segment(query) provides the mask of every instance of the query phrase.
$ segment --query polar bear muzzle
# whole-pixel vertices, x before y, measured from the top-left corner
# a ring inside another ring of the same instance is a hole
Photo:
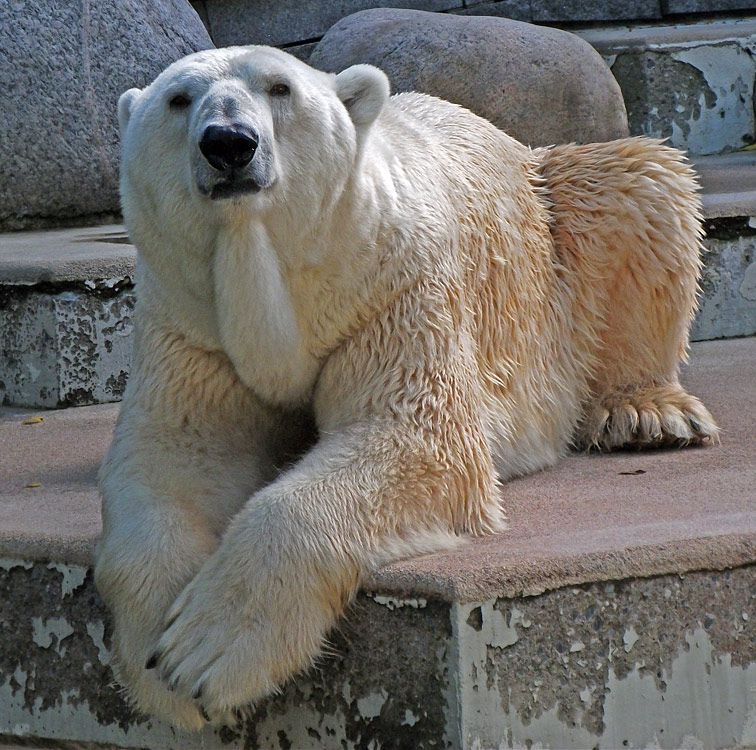
[[[205,130],[199,144],[200,151],[211,166],[220,171],[245,167],[252,159],[259,143],[259,137],[250,129],[240,125],[226,127],[215,125],[209,125]]]
[[[199,143],[199,149],[206,162],[212,167],[213,173],[210,185],[204,190],[213,200],[222,199],[259,191],[263,186],[253,173],[249,174],[245,169],[252,161],[258,148],[260,141],[258,134],[251,128],[238,123],[227,126],[210,125],[205,128]]]

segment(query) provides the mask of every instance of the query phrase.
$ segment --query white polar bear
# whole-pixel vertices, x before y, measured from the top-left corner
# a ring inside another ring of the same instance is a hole
[[[250,47],[199,52],[172,65],[146,89],[127,91],[118,103],[123,145],[122,200],[129,233],[140,252],[133,370],[111,448],[101,471],[104,529],[96,566],[97,585],[114,613],[117,672],[140,708],[192,728],[266,695],[312,659],[367,571],[389,560],[446,547],[461,535],[489,533],[505,527],[497,481],[549,466],[572,444],[603,448],[699,442],[716,437],[717,428],[707,410],[678,384],[678,364],[686,349],[699,269],[700,220],[695,181],[679,153],[646,138],[532,151],[459,106],[416,93],[390,97],[386,76],[375,68],[357,65],[333,77],[275,49]]]

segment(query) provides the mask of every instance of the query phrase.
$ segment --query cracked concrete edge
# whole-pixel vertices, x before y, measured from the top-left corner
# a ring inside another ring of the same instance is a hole
[[[455,669],[460,707],[455,746],[470,748],[493,747],[556,747],[565,748],[606,747],[752,747],[756,741],[756,627],[754,623],[756,584],[753,567],[722,573],[707,572],[564,588],[538,597],[452,605]]]
[[[466,569],[459,569],[453,576],[438,562],[438,558],[427,558],[431,565],[423,565],[423,558],[413,558],[411,567],[398,562],[373,572],[363,583],[362,589],[366,594],[383,602],[433,601],[466,603],[491,599],[533,596],[568,586],[617,581],[630,577],[642,579],[662,575],[677,575],[704,570],[715,571],[731,570],[756,563],[756,535],[751,533],[735,534],[681,540],[662,544],[629,545],[626,549],[549,559],[547,568],[535,567],[514,571],[502,564],[496,569],[478,562],[474,549],[467,560]],[[62,565],[74,565],[86,570],[90,568],[97,538],[71,540],[64,538],[25,538],[17,535],[4,539],[0,531],[1,560],[23,560],[30,564],[44,564],[53,559]]]
[[[624,51],[638,51],[644,49],[681,49],[691,46],[728,43],[751,39],[756,35],[756,18],[736,18],[683,24],[629,25],[616,25],[587,29],[575,29],[573,32],[585,39],[603,55],[614,54]]]
[[[491,747],[747,747],[756,741],[756,569],[752,566],[724,572],[705,572],[566,587],[535,596],[446,604],[396,597],[360,596],[333,641],[335,656],[327,658],[319,669],[290,681],[279,696],[261,703],[242,730],[207,730],[199,735],[177,732],[167,724],[131,714],[112,683],[109,622],[86,568],[5,560],[3,593],[12,600],[11,623],[0,657],[4,678],[0,687],[0,735],[108,743],[135,748],[305,747],[340,748],[443,747],[470,750]]]
[[[756,189],[736,192],[709,194],[702,194],[701,199],[703,216],[708,219],[742,217],[756,217]]]
[[[474,551],[467,560],[465,568],[452,575],[441,565],[422,565],[422,560],[415,559],[410,567],[400,563],[389,565],[373,573],[364,584],[365,590],[387,594],[401,598],[423,598],[463,604],[495,598],[509,598],[537,595],[565,587],[601,582],[619,581],[628,578],[650,578],[662,575],[677,575],[704,570],[713,571],[731,570],[756,563],[756,533],[733,534],[682,540],[660,544],[630,544],[624,549],[561,558],[552,554],[548,559],[548,569],[536,566],[511,570],[504,564],[494,568],[477,559]]]

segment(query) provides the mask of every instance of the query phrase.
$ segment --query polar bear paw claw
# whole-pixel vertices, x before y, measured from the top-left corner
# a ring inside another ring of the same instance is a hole
[[[581,449],[607,451],[625,448],[641,449],[663,447],[680,447],[718,441],[719,430],[711,415],[701,402],[678,385],[668,385],[649,388],[627,395],[611,395],[597,401],[587,413],[580,426],[576,443]]]

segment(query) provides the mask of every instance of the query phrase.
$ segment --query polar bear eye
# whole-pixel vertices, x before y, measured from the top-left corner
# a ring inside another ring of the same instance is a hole
[[[278,83],[273,85],[269,89],[269,94],[273,96],[283,96],[289,94],[290,90],[289,86],[283,83]]]
[[[180,93],[174,96],[170,99],[169,104],[170,108],[179,110],[187,107],[191,104],[191,100],[186,94]]]

